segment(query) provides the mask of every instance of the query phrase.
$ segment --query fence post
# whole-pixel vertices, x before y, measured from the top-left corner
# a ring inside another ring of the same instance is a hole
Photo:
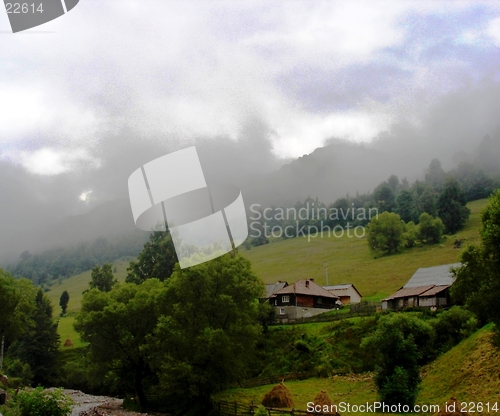
[[[238,404],[236,400],[234,403],[234,416],[238,416],[238,407],[237,409]]]

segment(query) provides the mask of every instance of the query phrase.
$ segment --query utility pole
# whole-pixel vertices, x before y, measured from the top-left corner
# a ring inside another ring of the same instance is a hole
[[[326,286],[328,286],[329,285],[328,280],[328,265],[326,261],[324,264],[325,272]]]

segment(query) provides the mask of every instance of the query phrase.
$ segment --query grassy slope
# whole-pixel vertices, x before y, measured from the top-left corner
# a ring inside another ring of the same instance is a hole
[[[487,402],[497,401],[500,410],[500,351],[491,345],[492,334],[492,325],[490,324],[478,331],[429,365],[424,370],[424,376],[419,399],[423,402],[444,402],[453,396],[462,401]]]
[[[84,291],[89,288],[89,283],[91,280],[91,271],[89,270],[80,274],[72,276],[69,278],[62,281],[61,284],[56,283],[51,286],[51,290],[46,294],[51,301],[54,308],[54,316],[58,316],[61,310],[59,305],[59,301],[62,293],[66,290],[68,291],[70,298],[67,311],[68,313],[77,312],[79,311]],[[112,264],[117,268],[117,272],[113,274],[118,281],[125,281],[126,273],[126,269],[129,265],[129,261],[121,260],[117,260]]]
[[[54,316],[58,316],[61,310],[59,304],[60,297],[64,290],[68,291],[70,298],[68,305],[67,315],[58,319],[58,332],[61,338],[61,348],[67,338],[71,339],[75,347],[79,347],[83,345],[77,333],[73,327],[76,313],[79,311],[83,295],[81,294],[84,290],[88,289],[88,285],[91,280],[91,272],[90,270],[71,277],[62,281],[61,284],[56,283],[51,286],[51,290],[46,294],[51,301],[54,308]],[[114,276],[119,281],[125,281],[126,271],[130,261],[119,260],[112,263],[118,269]]]
[[[423,369],[423,379],[417,403],[422,404],[443,404],[452,396],[463,402],[497,403],[500,409],[500,351],[491,346],[492,328],[489,324],[468,338]],[[351,376],[337,376],[327,379],[314,378],[301,381],[290,381],[285,383],[292,393],[295,401],[295,408],[305,410],[308,403],[324,388],[336,403],[344,402],[358,405],[377,400],[376,388],[370,375],[353,375]],[[216,399],[230,401],[236,401],[241,404],[260,404],[265,394],[274,386],[272,384],[258,387],[245,389],[240,388],[228,390],[219,394]],[[474,414],[494,414],[483,411]]]
[[[325,284],[324,262],[328,262],[329,284],[353,283],[366,300],[379,300],[391,294],[403,286],[418,268],[458,262],[460,251],[454,248],[453,243],[456,238],[464,239],[464,245],[478,241],[480,222],[479,212],[488,202],[484,199],[467,204],[472,213],[466,227],[455,235],[447,237],[441,245],[417,247],[404,251],[400,254],[374,259],[364,238],[349,238],[345,234],[343,238],[327,237],[326,233],[323,238],[318,237],[309,241],[307,236],[273,243],[258,247],[254,247],[250,250],[241,249],[240,252],[251,261],[254,271],[267,283],[284,280],[290,283],[303,278],[314,278],[318,284]]]

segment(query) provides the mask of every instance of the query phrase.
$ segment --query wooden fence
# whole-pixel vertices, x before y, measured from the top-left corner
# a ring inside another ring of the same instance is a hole
[[[216,407],[218,411],[220,416],[246,416],[255,414],[258,406],[254,405],[241,405],[236,402],[220,401],[216,403]],[[265,408],[269,416],[310,416],[315,415],[304,410],[292,409],[288,410],[273,408]]]
[[[376,314],[381,308],[381,303],[369,302],[360,302],[362,303],[350,305],[350,311],[346,313],[333,313],[331,314],[327,313],[316,315],[311,317],[303,318],[299,318],[285,322],[279,322],[279,314],[278,319],[273,325],[289,325],[305,323],[312,322],[331,322],[350,318],[355,317],[366,316],[370,316]]]

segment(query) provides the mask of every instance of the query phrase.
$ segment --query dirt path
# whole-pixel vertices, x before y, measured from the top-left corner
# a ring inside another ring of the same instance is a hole
[[[153,416],[151,415],[161,416],[157,413],[138,413],[124,410],[122,406],[123,400],[110,397],[89,395],[77,390],[64,390],[64,393],[71,396],[75,404],[72,410],[71,416]]]

